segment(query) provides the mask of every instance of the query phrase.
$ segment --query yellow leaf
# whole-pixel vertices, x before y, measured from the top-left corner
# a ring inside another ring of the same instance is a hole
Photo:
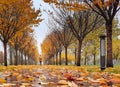
[[[65,80],[61,80],[57,83],[60,85],[68,85],[68,82]]]
[[[2,78],[0,78],[0,83],[6,83],[6,80]]]
[[[20,74],[16,72],[15,73],[14,71],[13,76],[18,76]]]
[[[18,80],[22,78],[22,75],[19,75],[15,78]]]

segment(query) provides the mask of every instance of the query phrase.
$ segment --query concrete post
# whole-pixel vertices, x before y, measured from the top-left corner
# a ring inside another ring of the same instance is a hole
[[[100,38],[100,62],[101,70],[104,70],[105,68],[105,52],[106,54],[105,49],[105,38],[106,36],[105,35],[101,35]]]

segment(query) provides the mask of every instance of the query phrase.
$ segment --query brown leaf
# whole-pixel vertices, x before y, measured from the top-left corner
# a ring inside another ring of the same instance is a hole
[[[116,84],[119,83],[120,85],[120,78],[114,78],[110,80],[112,82]]]
[[[71,74],[67,73],[65,73],[64,76],[65,78],[66,76],[67,80],[74,81],[75,79]]]

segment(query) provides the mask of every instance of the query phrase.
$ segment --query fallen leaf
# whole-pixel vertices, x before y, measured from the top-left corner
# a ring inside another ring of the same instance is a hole
[[[78,87],[77,83],[76,85],[75,82],[71,81],[73,82],[68,82],[68,85],[71,87]]]
[[[64,76],[65,78],[66,76],[67,80],[74,81],[75,79],[71,74],[67,73],[65,73]]]
[[[50,82],[49,81],[48,85],[52,86],[57,84],[54,82]]]
[[[42,85],[48,85],[48,82],[41,82]]]
[[[57,83],[60,85],[68,85],[68,82],[65,80],[61,80]]]
[[[10,87],[15,86],[15,84],[7,83],[3,83],[5,84],[0,85],[0,87]]]
[[[32,84],[28,83],[22,83],[23,86],[30,86]]]
[[[22,79],[22,75],[21,74],[16,77],[17,80]]]
[[[120,77],[120,74],[118,74],[112,73],[111,75],[118,77]]]
[[[101,87],[112,87],[110,86],[104,85],[102,86],[98,86]]]
[[[2,78],[0,78],[0,83],[6,83],[6,80]]]
[[[20,75],[19,74],[18,72],[15,72],[11,75],[16,76]]]
[[[120,78],[114,78],[110,80],[111,82],[115,84],[119,83],[120,85]]]
[[[83,81],[85,79],[81,77],[79,78],[74,79],[78,81]]]

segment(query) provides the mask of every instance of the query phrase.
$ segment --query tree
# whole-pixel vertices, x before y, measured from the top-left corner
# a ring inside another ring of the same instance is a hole
[[[37,60],[36,59],[37,57],[38,59],[38,55],[35,59],[35,57],[34,58],[35,52],[38,53],[37,51],[38,51],[36,47],[36,41],[33,37],[33,33],[32,35],[27,37],[24,41],[26,42],[24,43],[25,42],[21,43],[22,45],[23,43],[25,44],[21,46],[23,47],[20,47],[24,50],[23,51],[25,58],[25,65],[30,64],[31,59]]]
[[[85,0],[85,1],[93,11],[97,13],[104,18],[104,19],[106,23],[106,28],[107,42],[107,67],[113,67],[112,51],[112,26],[113,20],[116,14],[120,9],[119,5],[120,1],[120,0]]]
[[[70,47],[72,51],[74,54],[74,59],[75,57],[74,61],[74,65],[77,65],[77,47],[78,49],[77,45],[78,47],[78,43],[75,39],[74,43],[71,44]]]
[[[87,35],[88,34],[93,30],[99,28],[99,26],[103,25],[103,21],[102,18],[90,10],[91,11],[83,11],[75,12],[73,15],[73,17],[71,16],[68,17],[68,25],[71,30],[78,41],[78,55],[77,62],[77,66],[78,66],[82,65],[80,63],[81,59],[81,55],[82,43],[84,39]]]
[[[83,51],[84,55],[88,55],[88,54],[92,56],[93,58],[93,64],[96,65],[96,57],[100,52],[99,53],[100,45],[99,38],[100,40],[99,36],[104,33],[105,33],[105,31],[104,27],[100,27],[99,29],[94,30],[87,35],[83,42]],[[84,53],[84,51],[85,51],[85,52]],[[85,58],[85,60],[86,60],[86,59]]]
[[[30,38],[30,34],[34,32],[33,31],[31,28],[26,28],[23,30],[18,32],[13,36],[15,37],[13,37],[9,40],[10,44],[10,46],[11,44],[15,51],[15,65],[18,65],[18,60],[19,62],[20,63],[19,59],[20,61],[20,57],[18,57],[18,52],[20,55],[20,49],[22,45],[22,44],[27,42],[27,40],[23,42],[21,41],[24,40],[28,35]],[[21,42],[22,42],[22,43],[21,44]]]
[[[17,32],[14,37],[13,37],[9,40],[12,40],[9,42],[13,43],[12,47],[14,48],[15,52],[15,63],[14,61],[15,65],[18,65],[18,50],[20,46],[19,42],[22,40],[22,35],[23,37],[22,33],[23,34],[22,32]]]
[[[4,0],[0,1],[1,5],[0,6],[0,39],[3,43],[4,47],[4,65],[7,66],[7,44],[11,37],[12,38],[16,33],[17,32],[21,30],[26,28],[25,27],[29,26],[36,25],[40,22],[43,21],[39,18],[40,16],[40,10],[35,10],[32,6],[32,1],[30,0],[11,0],[7,1],[7,0],[2,1]]]
[[[54,37],[54,33],[50,33],[49,35],[46,36],[46,38],[44,40],[41,46],[42,49],[42,53],[44,57],[44,59],[43,59],[44,63],[47,63],[48,62],[48,64],[50,59],[53,59],[52,62],[53,62],[53,64],[57,64],[57,59],[56,56],[55,56],[55,59],[54,59],[54,55],[57,55],[57,52],[58,52],[58,48],[56,43],[56,41]]]
[[[67,17],[70,13],[64,8],[60,8],[58,9],[54,7],[52,7],[54,11],[54,15],[51,15],[52,20],[53,18],[52,25],[54,26],[51,26],[53,30],[54,31],[58,32],[58,36],[57,36],[60,42],[60,45],[61,43],[64,48],[65,50],[65,65],[68,65],[68,55],[67,57],[68,52],[69,51],[67,51],[70,44],[74,42],[75,38],[69,27],[67,25]],[[48,13],[51,14],[51,12]],[[59,53],[61,54],[60,51]],[[55,25],[54,23],[55,21]],[[57,24],[59,25],[56,25]]]
[[[56,61],[57,59],[56,63],[58,60],[58,53],[59,55],[59,63],[61,66],[61,54],[63,46],[62,41],[63,40],[62,36],[61,32],[62,34],[62,30],[60,28],[59,30],[59,25],[58,27],[56,23],[53,19],[52,21],[52,18],[50,18],[48,26],[49,28],[50,36],[52,37],[49,38],[52,42],[54,45],[55,47],[56,45]],[[58,64],[58,63],[57,62],[57,64]]]

